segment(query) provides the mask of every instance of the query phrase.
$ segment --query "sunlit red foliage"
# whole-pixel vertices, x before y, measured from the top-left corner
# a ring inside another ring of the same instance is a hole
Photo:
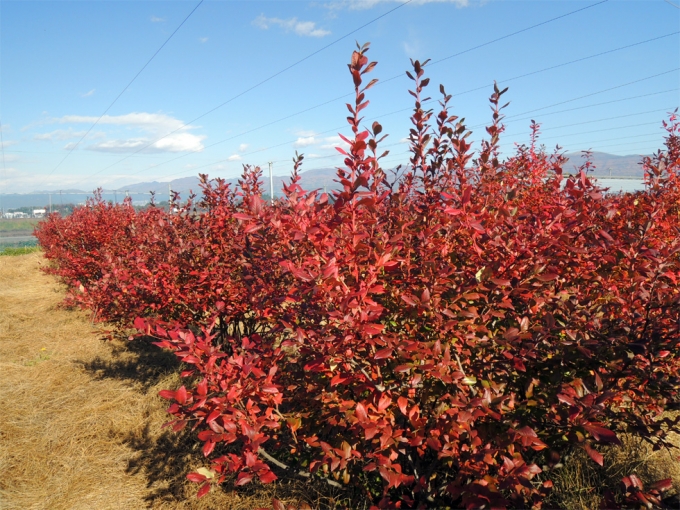
[[[618,433],[633,433],[659,448],[669,445],[667,432],[680,430],[679,419],[663,413],[680,405],[680,147],[676,114],[666,122],[666,149],[644,160],[646,191],[620,195],[606,193],[591,179],[588,159],[574,175],[564,175],[565,157],[536,149],[540,126],[533,124],[532,144],[501,160],[498,143],[503,130],[501,100],[505,91],[496,88],[491,98],[493,118],[479,152],[472,153],[467,127],[448,111],[450,98],[442,87],[439,111],[424,110],[424,63],[412,62],[414,106],[410,165],[399,176],[380,167],[381,126],[361,127],[366,98],[365,74],[371,71],[366,45],[353,53],[349,67],[357,93],[348,120],[352,132],[337,177],[342,189],[328,195],[300,188],[300,155],[284,197],[271,205],[262,198],[259,168],[246,167],[238,189],[203,177],[202,198],[190,200],[172,213],[153,207],[137,213],[129,204],[113,206],[97,198],[68,217],[50,216],[36,232],[55,273],[70,285],[68,301],[96,310],[98,319],[135,327],[185,362],[185,386],[160,393],[171,402],[172,428],[195,428],[212,470],[188,475],[201,486],[199,496],[234,473],[240,486],[256,478],[269,483],[285,472],[325,478],[359,488],[376,508],[465,507],[539,507],[551,488],[551,471],[572,449],[583,448],[595,463],[603,464],[600,446],[620,444]],[[607,505],[655,502],[669,485],[664,479],[646,491],[634,475],[623,479],[621,495],[606,494]]]

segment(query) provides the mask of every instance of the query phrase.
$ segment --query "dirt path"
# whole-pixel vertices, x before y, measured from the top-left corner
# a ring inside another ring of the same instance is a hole
[[[58,307],[63,297],[63,288],[38,268],[45,263],[40,253],[15,257],[0,257],[0,393],[3,403],[0,420],[0,509],[79,509],[202,508],[254,508],[255,499],[247,502],[232,494],[215,491],[199,502],[195,498],[196,487],[185,481],[185,475],[191,466],[204,465],[190,438],[160,429],[168,416],[164,411],[166,404],[157,395],[159,389],[177,387],[175,357],[143,342],[104,341],[94,332],[86,313]]]

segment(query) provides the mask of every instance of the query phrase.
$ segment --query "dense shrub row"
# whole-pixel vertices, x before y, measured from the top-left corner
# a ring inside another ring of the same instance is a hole
[[[52,214],[36,231],[53,271],[70,286],[68,302],[92,309],[98,319],[136,328],[184,361],[186,385],[160,394],[171,401],[172,428],[194,428],[212,467],[188,477],[201,485],[199,496],[235,473],[238,486],[254,479],[269,483],[286,471],[352,486],[379,508],[445,507],[488,508],[540,506],[552,487],[552,472],[576,449],[584,449],[594,462],[602,464],[601,445],[619,444],[620,433],[637,434],[658,448],[668,446],[668,432],[680,430],[680,419],[669,412],[680,405],[680,142],[676,115],[669,117],[665,150],[644,161],[646,191],[632,194],[607,194],[590,179],[588,159],[574,175],[564,175],[565,158],[536,149],[539,126],[532,123],[532,143],[505,160],[499,158],[503,91],[496,88],[490,100],[494,117],[479,151],[474,155],[464,123],[449,112],[449,97],[442,86],[439,111],[425,110],[423,64],[413,61],[414,104],[410,166],[400,174],[388,174],[380,165],[381,125],[363,129],[361,114],[368,104],[364,75],[373,69],[364,46],[353,53],[349,67],[357,94],[348,119],[351,130],[343,168],[336,175],[343,189],[326,196],[299,186],[300,155],[284,197],[271,205],[263,200],[259,168],[246,167],[238,188],[203,177],[201,198],[192,197],[172,213],[153,207],[143,211],[95,199],[66,218]],[[657,503],[669,480],[644,489],[634,475],[625,479],[621,494],[605,494],[607,505]]]

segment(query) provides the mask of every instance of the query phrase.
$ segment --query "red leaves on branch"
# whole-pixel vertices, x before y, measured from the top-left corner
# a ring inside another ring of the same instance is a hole
[[[411,165],[393,177],[379,165],[380,124],[363,130],[360,112],[368,105],[362,76],[374,68],[364,46],[353,53],[349,68],[355,88],[344,167],[336,172],[341,189],[329,195],[301,189],[299,171],[303,157],[295,155],[293,176],[273,206],[262,198],[261,169],[246,166],[237,189],[202,176],[202,198],[176,204],[172,213],[153,207],[137,212],[129,202],[113,206],[97,196],[66,219],[52,214],[35,232],[56,275],[69,285],[68,303],[92,309],[96,319],[134,328],[185,363],[181,388],[159,392],[169,402],[175,431],[189,425],[202,443],[211,470],[188,475],[202,495],[231,475],[239,486],[257,479],[268,484],[280,474],[301,472],[342,485],[360,485],[378,507],[539,507],[553,484],[539,466],[553,465],[571,449],[583,448],[596,463],[604,463],[599,445],[620,444],[617,433],[633,433],[659,446],[668,445],[668,433],[679,430],[679,420],[660,416],[680,403],[680,147],[676,114],[666,123],[666,149],[643,161],[647,185],[645,192],[620,195],[606,193],[591,180],[588,160],[571,177],[564,174],[565,157],[537,149],[539,126],[532,122],[532,143],[501,161],[497,142],[504,131],[501,99],[505,91],[495,87],[491,100],[493,118],[479,152],[472,153],[466,126],[448,111],[450,97],[441,86],[440,112],[424,111],[424,63],[412,62],[415,105],[410,133]],[[646,491],[628,476],[621,492],[630,501],[655,503],[664,483]]]

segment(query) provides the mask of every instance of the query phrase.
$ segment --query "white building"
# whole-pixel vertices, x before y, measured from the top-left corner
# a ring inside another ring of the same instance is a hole
[[[46,213],[46,209],[34,209],[32,215],[35,218],[42,218],[44,217]]]

